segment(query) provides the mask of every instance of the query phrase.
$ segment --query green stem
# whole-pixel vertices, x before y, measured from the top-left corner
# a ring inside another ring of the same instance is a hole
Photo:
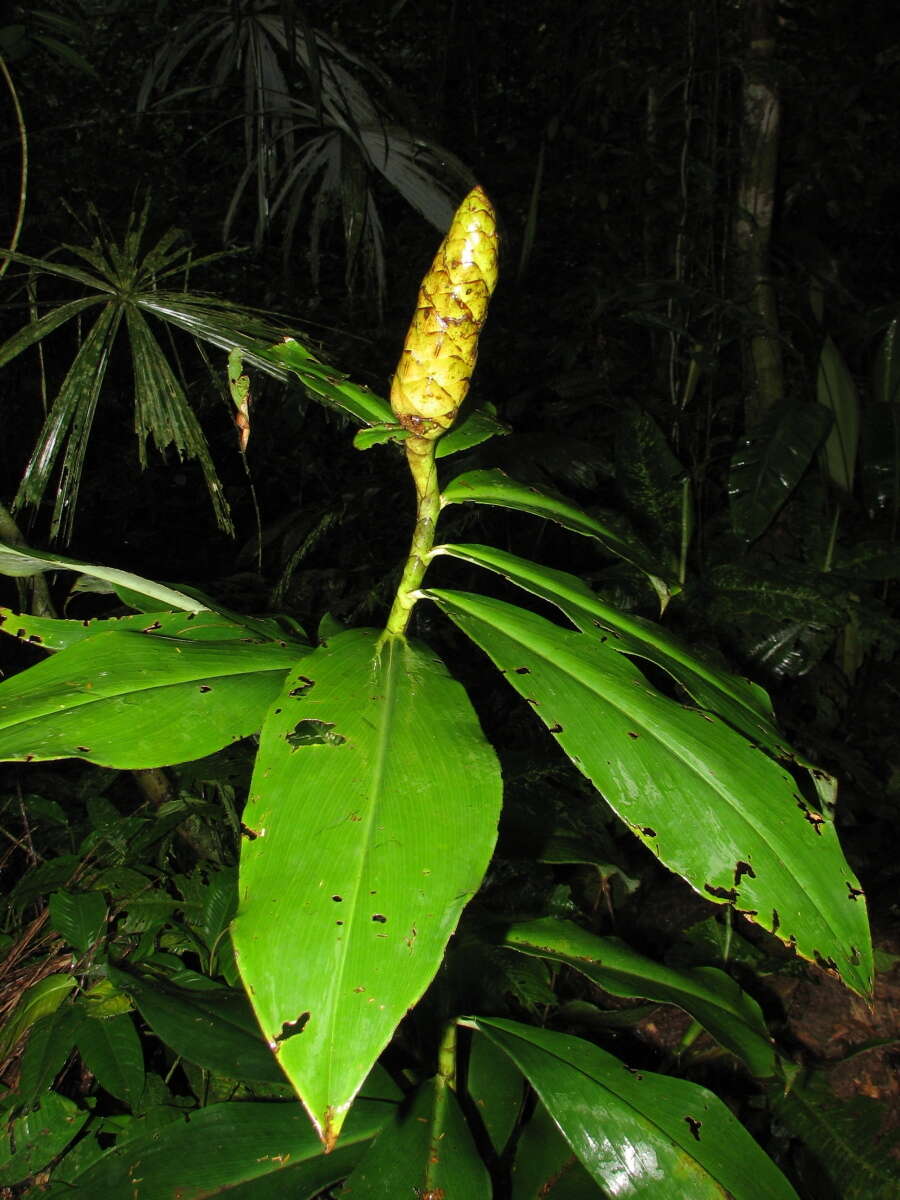
[[[455,1090],[457,1032],[456,1021],[450,1021],[444,1028],[438,1053],[438,1069],[434,1081],[435,1090],[431,1122],[431,1151],[428,1156],[425,1175],[425,1195],[442,1194],[438,1186],[438,1168],[444,1155],[449,1152],[440,1143],[446,1128],[448,1103],[452,1103],[448,1094],[450,1090]]]
[[[412,436],[405,441],[408,464],[415,484],[417,497],[417,514],[410,550],[386,625],[384,636],[404,636],[417,598],[414,594],[420,586],[428,564],[428,556],[434,544],[436,523],[440,512],[440,497],[435,460],[435,441]]]
[[[455,1091],[456,1083],[456,1062],[457,1028],[456,1021],[449,1021],[444,1030],[438,1052],[438,1064],[437,1077],[439,1082]]]

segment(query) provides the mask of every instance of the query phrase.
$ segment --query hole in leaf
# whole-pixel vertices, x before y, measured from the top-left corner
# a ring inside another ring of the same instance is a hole
[[[515,668],[515,673],[521,675],[529,674],[531,669],[526,666],[521,666],[523,667]]]
[[[637,740],[639,737],[639,733],[632,731],[628,731],[628,736],[630,739]]]
[[[700,1142],[700,1131],[702,1124],[700,1120],[688,1115],[683,1118],[688,1125],[692,1136],[696,1141]]]
[[[83,746],[77,746],[76,749],[78,752],[85,753],[90,753],[90,748]]]
[[[338,895],[332,895],[331,897],[332,901],[337,902],[342,902],[342,896]]]
[[[151,633],[162,628],[161,624],[158,620],[143,629],[143,633]]]
[[[303,746],[322,745],[329,745],[336,746],[345,743],[346,738],[339,734],[334,733],[334,723],[311,719],[307,719],[297,723],[293,730],[286,735],[286,741],[295,749]]]
[[[708,884],[704,885],[705,891],[711,895],[723,900],[734,901],[737,899],[737,893],[735,889],[729,889],[719,886],[713,886]]]
[[[855,901],[860,897],[864,896],[864,893],[863,889],[856,887],[847,880],[846,885],[848,889],[848,898],[853,901]]]
[[[548,727],[550,733],[557,734],[563,732],[563,726],[557,722],[553,725]]]
[[[282,1025],[281,1031],[275,1038],[275,1043],[281,1043],[303,1032],[310,1018],[311,1012],[307,1011],[300,1014],[297,1018],[292,1021],[285,1021]]]
[[[314,681],[305,676],[298,676],[298,686],[291,690],[289,694],[291,698],[301,698],[307,694],[314,685]]]
[[[755,872],[751,865],[744,861],[740,860],[736,863],[734,875],[734,882],[735,886],[739,885],[743,876],[746,875],[752,878],[756,877]]]
[[[210,685],[200,685],[199,691],[204,694],[210,692],[212,689]]]
[[[373,922],[382,923],[382,924],[387,922],[387,917],[381,914],[373,914],[372,918],[371,918]]]

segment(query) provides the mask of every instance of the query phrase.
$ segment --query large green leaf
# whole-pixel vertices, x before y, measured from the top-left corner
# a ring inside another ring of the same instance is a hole
[[[719,902],[727,902],[809,958],[837,971],[851,987],[868,994],[872,985],[872,955],[863,894],[842,854],[832,822],[811,807],[788,772],[711,713],[678,704],[653,689],[632,662],[603,643],[501,601],[459,592],[427,591],[428,595],[493,659],[508,681],[524,696],[577,767],[590,778],[616,812],[668,867],[683,876],[700,894]]]
[[[280,690],[286,671],[298,660],[303,648],[295,645],[200,642],[141,633],[111,631],[76,644],[0,684],[0,759],[38,760],[77,757],[123,770],[168,765],[200,758],[259,730],[266,710]]]
[[[616,996],[641,998],[677,1005],[699,1022],[718,1041],[745,1062],[755,1077],[770,1077],[776,1072],[775,1055],[759,1006],[724,972],[715,968],[679,969],[665,966],[639,953],[617,938],[595,936],[571,922],[545,918],[512,925],[506,935],[506,944],[522,952],[564,963],[584,975],[606,991]]]
[[[81,1006],[64,1002],[59,1008],[43,1017],[31,1029],[21,1061],[21,1070],[17,1092],[17,1100],[26,1111],[36,1104],[50,1087],[55,1077],[63,1067],[74,1047],[77,1034],[82,1022],[87,1019]]]
[[[112,975],[114,982],[130,994],[146,1022],[160,1040],[178,1055],[199,1066],[229,1078],[274,1083],[283,1082],[283,1075],[262,1038],[244,992],[221,988],[205,990],[181,988],[165,981],[116,970]]]
[[[107,905],[104,896],[98,891],[78,892],[62,890],[52,894],[49,901],[49,927],[61,935],[72,948],[79,953],[84,953],[100,938],[106,927],[107,917]]]
[[[524,1082],[520,1073],[505,1055],[501,1054],[485,1037],[474,1038],[470,1047],[466,1072],[466,1089],[495,1151],[499,1155],[503,1153],[523,1108],[525,1097]]]
[[[405,1106],[381,1132],[345,1184],[346,1194],[357,1200],[395,1200],[399,1197],[426,1196],[460,1197],[466,1200],[491,1200],[492,1192],[490,1178],[473,1140],[455,1093],[437,1076],[421,1085],[411,1103]]]
[[[433,549],[432,556],[450,555],[495,571],[519,586],[557,605],[582,632],[593,634],[614,650],[651,661],[669,673],[699,705],[715,713],[776,757],[790,757],[792,752],[776,727],[770,699],[765,691],[749,680],[718,668],[706,662],[660,625],[607,604],[576,576],[539,565],[493,547],[446,544]]]
[[[79,1051],[86,1066],[106,1091],[125,1102],[133,1109],[137,1108],[144,1088],[145,1074],[143,1051],[131,1015],[125,1013],[108,1017],[88,1019],[78,1026],[76,1039]]]
[[[727,1200],[796,1200],[796,1192],[725,1105],[711,1092],[687,1081],[628,1069],[623,1062],[596,1046],[577,1038],[500,1019],[475,1018],[471,1023],[507,1053],[527,1078],[582,1163],[607,1194],[643,1200]]]
[[[47,1164],[75,1137],[88,1118],[88,1112],[78,1108],[74,1102],[56,1093],[50,1092],[36,1109],[14,1120],[0,1132],[0,1186],[5,1188],[28,1178]]]
[[[307,1107],[327,1147],[333,1145],[355,1093],[406,1011],[417,1001],[435,973],[464,904],[478,887],[495,841],[501,794],[499,766],[464,692],[429,648],[394,637],[379,644],[376,630],[353,630],[334,636],[293,670],[264,724],[244,822],[250,835],[242,850],[239,909],[232,931],[239,968],[266,1038]]]
[[[255,1200],[279,1200],[284,1196],[305,1200],[350,1173],[370,1140],[392,1114],[393,1106],[384,1102],[360,1100],[347,1124],[341,1148],[326,1156],[297,1102],[256,1103],[240,1102],[213,1104],[183,1120],[127,1140],[50,1195],[54,1196],[128,1198],[132,1200],[156,1200],[173,1195],[194,1198],[237,1195]]]
[[[517,1142],[512,1174],[511,1200],[598,1200],[609,1195],[600,1189],[574,1153],[543,1105],[538,1101],[531,1116]],[[487,1042],[482,1036],[478,1041]]]
[[[573,532],[596,539],[611,553],[629,562],[647,574],[662,599],[680,590],[672,575],[635,536],[622,534],[612,522],[603,521],[586,513],[576,505],[558,496],[535,487],[518,483],[501,470],[474,470],[459,476],[441,490],[441,507],[456,503],[476,503],[505,507],[553,521]]]
[[[25,547],[0,542],[0,574],[16,577],[27,577],[38,573],[61,570],[84,572],[94,577],[156,599],[169,608],[192,612],[206,611],[207,604],[179,591],[118,569],[88,564],[67,557]]]
[[[49,618],[18,613],[0,605],[0,631],[50,651],[62,650],[107,631],[150,633],[165,637],[202,641],[296,641],[296,635],[289,635],[273,618],[252,618],[252,635],[248,636],[248,628],[243,617],[239,623],[209,609],[196,612],[155,612],[151,615],[143,613],[121,617],[77,620]],[[268,629],[268,638],[262,638],[261,629]]]
[[[815,453],[831,429],[834,416],[820,404],[795,404],[786,410],[772,413],[748,435],[741,439],[732,457],[728,488],[733,529],[747,541],[754,541],[768,528],[806,471]]]

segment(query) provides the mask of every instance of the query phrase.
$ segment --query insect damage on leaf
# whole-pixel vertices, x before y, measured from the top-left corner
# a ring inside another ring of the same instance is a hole
[[[311,1015],[310,1011],[305,1011],[292,1021],[285,1021],[282,1025],[281,1032],[276,1035],[272,1049],[276,1051],[280,1048],[280,1044],[289,1039],[302,1033],[307,1025]]]
[[[335,723],[312,719],[307,719],[297,723],[292,731],[285,735],[287,741],[295,751],[299,747],[318,745],[328,745],[337,746],[346,742],[346,738],[342,735],[333,732]]]

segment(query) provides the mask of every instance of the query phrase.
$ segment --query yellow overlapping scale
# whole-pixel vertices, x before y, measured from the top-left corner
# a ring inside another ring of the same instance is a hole
[[[467,393],[477,356],[478,340],[497,279],[498,263],[498,238],[494,211],[482,187],[475,187],[462,202],[419,292],[418,300],[391,389],[391,407],[399,422],[414,435],[433,441],[450,428]]]

